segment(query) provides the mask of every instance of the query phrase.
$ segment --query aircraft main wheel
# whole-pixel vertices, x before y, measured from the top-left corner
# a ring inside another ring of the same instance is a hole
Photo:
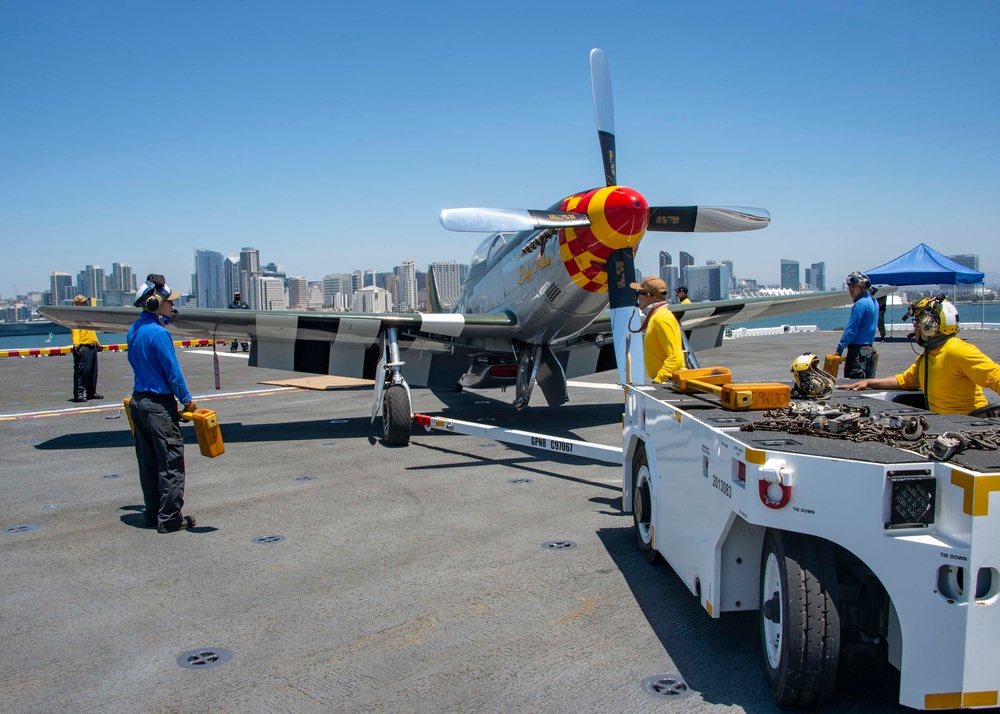
[[[407,445],[411,434],[411,411],[407,392],[404,386],[396,384],[386,388],[383,397],[383,435],[386,445],[398,446]]]
[[[829,700],[835,685],[841,639],[837,582],[833,547],[828,541],[769,528],[765,537],[761,563],[761,605],[759,613],[760,631],[766,677],[774,700],[780,705],[807,706],[821,704]]]
[[[651,502],[651,477],[644,445],[640,443],[633,461],[632,492],[632,506],[634,530],[640,552],[648,563],[655,563],[661,558],[653,546],[652,507]]]

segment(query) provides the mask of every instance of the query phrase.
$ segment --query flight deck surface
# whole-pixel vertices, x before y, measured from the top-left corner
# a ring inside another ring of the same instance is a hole
[[[131,373],[124,354],[100,355],[100,389],[108,399],[80,406],[69,404],[72,366],[67,356],[0,360],[0,639],[0,710],[7,712],[96,711],[326,712],[330,711],[777,712],[760,672],[756,613],[727,614],[713,622],[669,568],[648,565],[635,547],[631,517],[620,510],[620,469],[571,457],[522,449],[479,438],[415,429],[410,447],[390,449],[379,442],[380,424],[370,425],[370,390],[309,391],[258,384],[296,374],[247,367],[244,356],[220,353],[222,391],[216,393],[211,353],[182,349],[179,358],[197,402],[219,414],[227,453],[213,460],[199,456],[191,426],[186,429],[188,477],[185,511],[199,521],[194,530],[165,535],[141,528],[140,495],[131,438],[116,401],[131,390]],[[622,399],[610,371],[570,383],[570,403],[549,409],[536,393],[528,410],[512,409],[513,390],[442,392],[414,389],[414,411],[614,445],[620,443]],[[699,354],[702,365],[725,364],[739,381],[784,380],[796,354],[833,351],[837,333],[740,339]],[[861,661],[843,665],[834,702],[820,711],[907,711],[895,703],[899,676],[889,667]],[[681,701],[654,698],[639,687],[652,674],[681,675],[695,694]],[[881,345],[880,375],[899,371],[914,359],[905,341]],[[202,669],[178,666],[178,656],[194,651],[232,652],[230,661]],[[1000,334],[967,335],[993,357],[1000,358]]]

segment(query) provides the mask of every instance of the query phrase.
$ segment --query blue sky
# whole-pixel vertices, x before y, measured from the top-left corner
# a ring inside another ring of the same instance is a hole
[[[653,205],[714,204],[760,206],[772,211],[773,225],[761,232],[737,234],[648,234],[640,247],[637,266],[652,274],[659,250],[691,252],[697,261],[733,259],[736,275],[776,283],[780,258],[826,263],[831,285],[852,270],[875,267],[923,241],[945,253],[979,253],[983,271],[1000,271],[996,209],[1000,196],[1000,2],[935,2],[589,2],[416,3],[59,1],[7,0],[0,8],[0,295],[46,288],[51,270],[75,273],[88,264],[130,263],[137,273],[163,272],[173,286],[188,289],[195,247],[231,254],[246,245],[307,279],[364,268],[389,270],[401,261],[467,260],[482,236],[447,232],[437,222],[441,208],[471,206],[544,208],[565,196],[600,184],[602,172],[590,95],[588,51],[601,46],[610,59],[615,96],[619,183],[639,189]]]

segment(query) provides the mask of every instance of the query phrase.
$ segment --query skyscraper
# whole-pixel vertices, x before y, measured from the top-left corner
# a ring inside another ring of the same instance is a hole
[[[78,286],[80,293],[89,298],[94,298],[99,301],[103,301],[103,294],[107,288],[107,280],[104,269],[100,266],[88,265],[78,275]]]
[[[226,282],[226,259],[221,253],[202,249],[195,249],[195,271],[196,303],[199,308],[222,309],[226,307],[232,299],[232,295],[227,295]]]
[[[816,290],[822,292],[826,290],[825,267],[825,262],[813,263],[807,271],[808,275],[806,281]]]
[[[694,259],[692,255],[686,252],[682,251],[679,254],[679,262],[677,278],[678,282],[678,287],[681,285],[686,285],[688,279],[686,274],[687,268],[694,265]]]
[[[686,272],[686,284],[688,288],[688,297],[695,302],[709,300],[724,300],[729,298],[729,269],[727,265],[710,264],[702,266],[688,266]]]
[[[112,274],[110,278],[110,289],[117,291],[130,291],[134,293],[137,288],[137,281],[130,265],[123,263],[112,263]]]
[[[70,299],[74,296],[70,294],[73,289],[73,283],[71,275],[63,272],[53,271],[50,275],[50,305],[59,305],[65,300]]]
[[[784,259],[780,259],[780,287],[783,289],[789,289],[798,291],[800,288],[800,271],[798,261]]]
[[[305,309],[308,305],[308,280],[304,277],[293,276],[288,278],[288,301],[290,309]]]
[[[287,306],[283,281],[281,279],[272,277],[259,277],[255,279],[255,289],[254,293],[258,296],[259,306],[257,309],[264,310],[285,310]]]
[[[416,311],[418,308],[418,285],[416,277],[416,271],[414,262],[408,259],[404,259],[398,269],[400,302],[398,307],[402,311]]]
[[[329,308],[340,310],[346,310],[350,308],[351,298],[353,294],[351,288],[351,276],[348,274],[329,274],[324,277],[323,282],[323,306]]]
[[[940,285],[938,289],[942,292],[950,292],[956,301],[960,298],[967,300],[976,292],[979,286],[974,284],[965,284],[959,285]],[[979,255],[973,254],[963,254],[961,255],[951,255],[947,257],[965,267],[978,271],[980,270],[980,262]]]
[[[435,262],[430,264],[428,273],[433,274],[434,286],[440,306],[445,309],[451,308],[459,298],[461,291],[461,282],[459,265],[453,261],[449,262]]]
[[[242,292],[241,288],[240,269],[240,255],[235,253],[228,256],[225,261],[224,266],[226,285],[226,304],[228,305],[236,292]]]
[[[251,309],[260,309],[261,301],[256,280],[260,275],[260,262],[259,251],[252,247],[243,247],[240,252],[240,287],[244,301],[246,301]]]

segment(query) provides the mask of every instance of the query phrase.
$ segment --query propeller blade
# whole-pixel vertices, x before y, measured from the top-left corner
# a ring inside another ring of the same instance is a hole
[[[620,384],[643,384],[645,380],[645,372],[643,346],[643,336],[641,332],[630,332],[639,329],[642,323],[642,316],[637,309],[635,292],[631,285],[635,280],[633,252],[629,249],[614,251],[607,260],[609,308],[614,346]],[[631,361],[631,370],[626,370],[626,364]]]
[[[607,186],[617,185],[614,110],[610,68],[606,55],[601,49],[592,49],[590,54],[592,89],[595,116]]]
[[[446,230],[469,232],[514,232],[547,228],[560,228],[586,226],[590,225],[590,219],[586,214],[567,212],[535,210],[531,209],[467,208],[443,209],[440,215],[440,223]]]
[[[767,227],[771,220],[769,211],[759,208],[715,206],[656,207],[651,206],[647,231],[670,232],[729,232],[755,230]]]

